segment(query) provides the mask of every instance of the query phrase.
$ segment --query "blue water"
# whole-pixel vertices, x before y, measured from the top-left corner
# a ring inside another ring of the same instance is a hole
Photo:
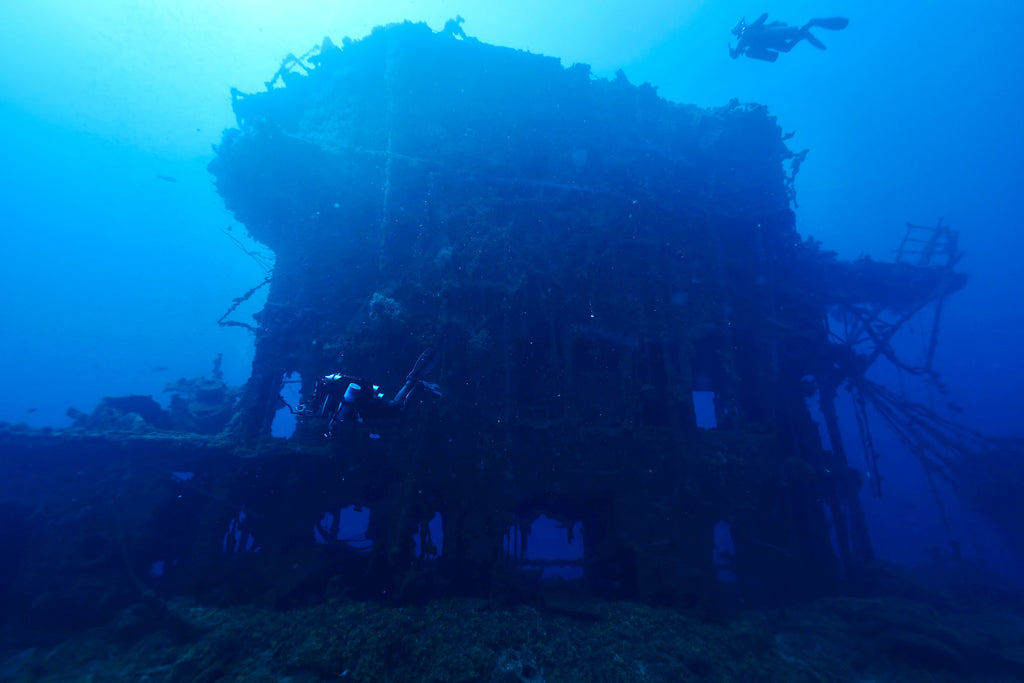
[[[790,148],[811,150],[796,181],[798,229],[846,257],[890,258],[908,221],[929,226],[941,219],[960,230],[969,285],[947,302],[936,363],[969,425],[992,435],[1020,433],[1018,388],[1024,381],[1024,287],[1017,271],[1024,247],[1020,218],[1024,129],[1019,125],[1024,57],[1012,37],[1024,21],[1024,3],[994,0],[967,6],[957,2],[702,2],[377,2],[358,8],[339,2],[38,1],[0,4],[0,212],[0,378],[0,421],[59,427],[69,425],[68,407],[88,411],[103,395],[160,394],[170,381],[207,374],[220,353],[227,382],[240,385],[247,378],[253,350],[249,332],[215,325],[233,299],[263,280],[266,269],[244,249],[260,251],[223,207],[205,167],[223,128],[234,126],[228,88],[258,92],[288,52],[300,54],[328,35],[362,37],[375,25],[412,18],[438,28],[458,12],[466,18],[465,31],[481,40],[591,64],[596,75],[610,78],[620,68],[633,83],[651,82],[666,99],[705,106],[720,106],[732,99],[766,104],[792,138]],[[950,536],[940,522],[917,465],[883,437],[886,497],[866,504],[879,555],[911,564],[949,547]],[[772,64],[728,57],[729,31],[741,16],[751,19],[767,9],[772,18],[799,24],[811,16],[849,16],[851,26],[840,32],[818,31],[827,51],[802,44]],[[966,554],[1009,577],[1021,571],[987,527],[949,501],[952,527]],[[907,348],[926,343],[927,325],[908,329]],[[262,303],[257,295],[234,316],[245,321]]]

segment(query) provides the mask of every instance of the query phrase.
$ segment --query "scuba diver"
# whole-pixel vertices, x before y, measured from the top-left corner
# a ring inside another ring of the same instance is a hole
[[[312,407],[300,405],[297,412],[305,417],[329,417],[329,423],[325,437],[332,436],[335,426],[347,420],[354,420],[360,424],[366,419],[372,420],[397,415],[402,412],[414,391],[420,387],[440,397],[441,393],[437,384],[427,382],[423,379],[433,368],[438,357],[434,349],[427,348],[420,356],[402,387],[391,400],[386,399],[378,386],[364,380],[343,374],[330,374],[317,381],[311,400]]]
[[[789,52],[799,41],[806,40],[818,49],[826,49],[825,45],[811,34],[809,29],[816,27],[831,30],[840,30],[847,27],[849,19],[841,17],[812,19],[800,28],[793,27],[779,21],[765,23],[769,14],[765,13],[752,23],[747,25],[744,18],[732,29],[732,33],[739,39],[736,47],[729,46],[730,57],[735,59],[742,55],[755,59],[772,62],[776,61],[781,52]]]

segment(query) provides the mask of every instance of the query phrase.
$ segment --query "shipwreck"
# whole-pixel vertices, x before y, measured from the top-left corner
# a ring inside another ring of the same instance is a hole
[[[454,595],[544,599],[544,568],[560,562],[574,570],[559,586],[592,596],[691,605],[723,599],[715,528],[726,523],[734,549],[727,560],[734,586],[750,604],[783,603],[835,592],[874,554],[859,502],[866,468],[848,463],[836,414],[835,395],[848,386],[870,403],[888,404],[897,424],[904,405],[864,378],[873,360],[893,356],[890,340],[902,322],[965,286],[954,230],[924,228],[896,261],[841,261],[795,231],[793,178],[802,160],[766,107],[735,102],[709,110],[666,101],[649,85],[595,77],[587,66],[480,42],[459,33],[407,22],[287,60],[263,93],[232,93],[238,127],[224,132],[209,169],[229,210],[273,255],[265,305],[252,325],[229,315],[221,323],[249,327],[256,338],[251,379],[237,391],[214,378],[180,385],[170,411],[140,397],[109,400],[66,431],[4,427],[0,496],[9,552],[0,566],[12,610],[31,623],[45,623],[53,604],[74,604],[83,623],[107,615],[142,594],[179,595],[217,604],[250,601],[285,607],[349,595],[402,601]],[[398,415],[344,421],[325,438],[326,420],[307,411],[319,380],[336,372],[368,379],[390,397],[425,347],[438,358],[429,378],[440,393],[417,391]],[[564,559],[531,557],[532,531],[541,518],[557,523],[580,551]],[[272,435],[275,416],[299,414],[290,438]],[[281,399],[284,386],[298,386],[302,408]],[[355,540],[345,527],[356,518],[365,522]],[[811,411],[820,409],[827,447]]]

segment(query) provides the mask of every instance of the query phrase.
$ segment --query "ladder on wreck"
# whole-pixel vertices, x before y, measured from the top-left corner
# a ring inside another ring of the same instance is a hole
[[[920,266],[937,265],[951,267],[963,256],[958,247],[959,232],[944,224],[941,217],[936,226],[921,226],[906,222],[907,230],[896,252],[896,262]]]
[[[936,226],[921,226],[906,222],[907,229],[896,253],[895,262],[917,267],[937,269],[946,274],[934,292],[918,301],[906,310],[894,311],[884,302],[861,305],[846,304],[843,308],[852,321],[852,325],[848,325],[843,343],[853,347],[866,343],[869,347],[865,355],[867,359],[864,371],[882,355],[899,368],[912,374],[928,376],[937,381],[932,364],[938,340],[939,327],[945,299],[950,292],[947,288],[948,278],[963,255],[958,244],[959,232],[946,225],[940,217]],[[892,340],[903,326],[922,311],[930,303],[934,303],[935,309],[924,360],[921,365],[913,366],[898,359],[892,346]]]
[[[949,446],[947,439],[936,439],[934,433],[940,427],[948,429],[953,423],[866,379],[867,370],[880,357],[885,357],[899,370],[927,378],[942,394],[947,391],[933,367],[944,303],[949,293],[945,285],[963,254],[958,245],[959,232],[946,225],[941,218],[934,227],[906,223],[906,232],[896,252],[895,262],[917,267],[934,268],[943,271],[942,285],[929,297],[925,297],[907,310],[896,313],[882,302],[864,306],[844,305],[846,329],[839,342],[852,348],[863,344],[868,346],[864,354],[865,362],[858,377],[850,378],[849,389],[854,400],[855,415],[870,475],[871,490],[875,497],[880,497],[882,479],[878,471],[878,454],[868,425],[867,404],[871,403],[876,410],[894,430],[907,447],[924,465],[932,486],[931,474],[943,468],[935,468],[936,459],[923,451],[936,452],[935,444],[941,441]],[[913,318],[921,313],[928,303],[934,303],[935,308],[923,361],[920,365],[912,365],[900,359],[893,348],[892,341],[901,328]],[[931,431],[924,437],[919,430]],[[942,510],[942,502],[933,490]],[[914,419],[901,419],[913,414]],[[900,427],[904,423],[912,425]]]

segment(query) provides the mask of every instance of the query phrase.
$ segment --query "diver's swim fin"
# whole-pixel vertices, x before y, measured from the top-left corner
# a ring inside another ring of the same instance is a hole
[[[808,42],[816,48],[823,50],[827,48],[823,43],[808,32],[804,36]]]
[[[420,380],[432,370],[437,361],[437,353],[433,348],[429,347],[422,352],[412,370],[407,377],[407,382],[415,382]]]
[[[438,395],[441,393],[437,385],[423,381],[423,377],[431,371],[437,362],[438,354],[433,348],[429,347],[422,352],[412,370],[407,377],[403,386],[389,403],[394,406],[400,406],[404,408],[406,402],[416,387],[421,386]]]
[[[849,19],[842,17],[834,17],[830,18],[816,18],[812,19],[807,23],[806,27],[818,27],[830,30],[838,30],[845,29],[849,23]]]

